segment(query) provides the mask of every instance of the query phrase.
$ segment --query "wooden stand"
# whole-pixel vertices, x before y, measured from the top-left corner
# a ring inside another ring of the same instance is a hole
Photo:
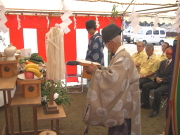
[[[22,89],[23,93],[22,91],[22,96],[26,98],[38,97],[40,96],[39,94],[41,90],[41,83],[43,83],[43,79],[37,80],[22,80],[18,79],[17,82],[17,84],[22,84]]]
[[[87,74],[84,69],[84,68],[83,66],[82,77],[82,78],[91,79],[92,75],[93,74]]]
[[[48,114],[44,113],[44,109],[43,106],[39,107],[37,107],[37,119],[40,120],[51,120],[51,128],[52,132],[54,129],[53,124],[54,126],[53,122],[55,119],[56,123],[56,129],[55,130],[57,134],[57,135],[61,134],[59,132],[59,119],[67,117],[66,116],[66,115],[62,106],[63,105],[58,105],[58,109],[60,112],[61,113],[52,114]]]
[[[39,134],[40,135],[57,135],[56,132],[48,130],[49,131],[44,131]]]
[[[3,60],[0,60],[0,77],[4,78],[7,77],[11,77],[15,76],[15,73],[17,69],[17,66],[18,60],[10,61],[5,61],[5,57]]]
[[[52,105],[51,103],[50,105],[50,102],[47,102],[46,107],[46,113],[51,114],[55,113],[59,113],[59,110],[57,105],[54,100]]]
[[[91,79],[92,75],[93,74],[87,74],[84,69],[84,66],[90,66],[91,64],[84,63],[80,63],[81,66],[83,66],[82,77],[82,78]],[[97,65],[98,68],[100,65]]]
[[[56,103],[55,102],[54,100],[53,102],[53,97],[54,93],[53,95],[54,86],[54,82],[52,79],[52,83],[50,95],[50,100],[51,101],[47,102],[46,107],[46,113],[50,114],[53,113],[59,113],[59,110]]]
[[[11,131],[11,135],[20,134],[25,134],[32,133],[34,135],[38,135],[38,131],[37,114],[37,106],[40,106],[41,104],[41,96],[37,97],[27,98],[22,97],[22,85],[17,85],[17,89],[12,100],[10,107],[10,112],[9,112],[11,128],[10,127]],[[22,126],[23,124],[21,120],[22,119],[21,116],[21,110],[20,108],[24,106],[30,106],[32,107],[33,117],[32,122],[33,120],[33,128],[34,126],[33,130],[25,131],[22,130]],[[13,112],[12,108],[15,108],[13,107],[17,107],[18,115],[18,122],[16,123],[13,122]],[[19,132],[14,132],[14,124],[19,125]],[[41,95],[41,94],[42,93],[38,94]],[[7,135],[9,135],[8,133]]]

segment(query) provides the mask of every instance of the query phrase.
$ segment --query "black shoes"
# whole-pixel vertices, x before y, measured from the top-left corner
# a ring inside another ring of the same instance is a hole
[[[150,109],[150,104],[144,103],[142,105],[141,103],[141,108],[148,109]]]
[[[156,110],[152,111],[149,115],[150,118],[152,118],[158,115],[159,114],[159,110]]]

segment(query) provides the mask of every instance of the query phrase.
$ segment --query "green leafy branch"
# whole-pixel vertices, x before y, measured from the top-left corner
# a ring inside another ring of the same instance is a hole
[[[118,12],[116,8],[119,6],[115,4],[114,4],[112,9],[111,16],[116,18],[117,16],[118,18]]]
[[[70,107],[70,101],[74,99],[70,98],[70,97],[71,96],[66,94],[65,86],[64,82],[60,81],[56,81],[55,83],[54,81],[54,88],[53,92],[59,95],[54,101],[57,103],[55,104],[61,105],[59,104],[65,105],[69,105]],[[52,83],[52,81],[50,80],[44,80],[44,81],[41,85],[41,90],[42,100],[42,104],[46,104],[47,102],[47,100],[48,102],[50,98],[50,94]]]

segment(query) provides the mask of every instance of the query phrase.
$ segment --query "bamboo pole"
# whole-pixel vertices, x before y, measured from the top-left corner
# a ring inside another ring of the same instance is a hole
[[[176,50],[173,51],[176,51],[175,57],[174,68],[172,81],[171,90],[170,97],[169,101],[172,103],[168,104],[169,109],[168,110],[166,122],[165,135],[168,135],[169,131],[170,124],[172,119],[172,113],[175,107],[175,106],[172,105],[175,103],[175,95],[177,90],[178,76],[179,65],[180,59],[180,32],[178,35]],[[176,135],[176,134],[177,133],[173,134]]]

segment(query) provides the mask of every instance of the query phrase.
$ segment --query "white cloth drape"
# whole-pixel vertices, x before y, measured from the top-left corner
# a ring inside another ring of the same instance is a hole
[[[64,79],[65,69],[64,64],[64,34],[61,29],[57,27],[54,27],[50,29],[50,30],[47,34],[46,47],[47,65],[47,70],[46,75],[48,80],[49,79],[55,81],[61,80]]]

